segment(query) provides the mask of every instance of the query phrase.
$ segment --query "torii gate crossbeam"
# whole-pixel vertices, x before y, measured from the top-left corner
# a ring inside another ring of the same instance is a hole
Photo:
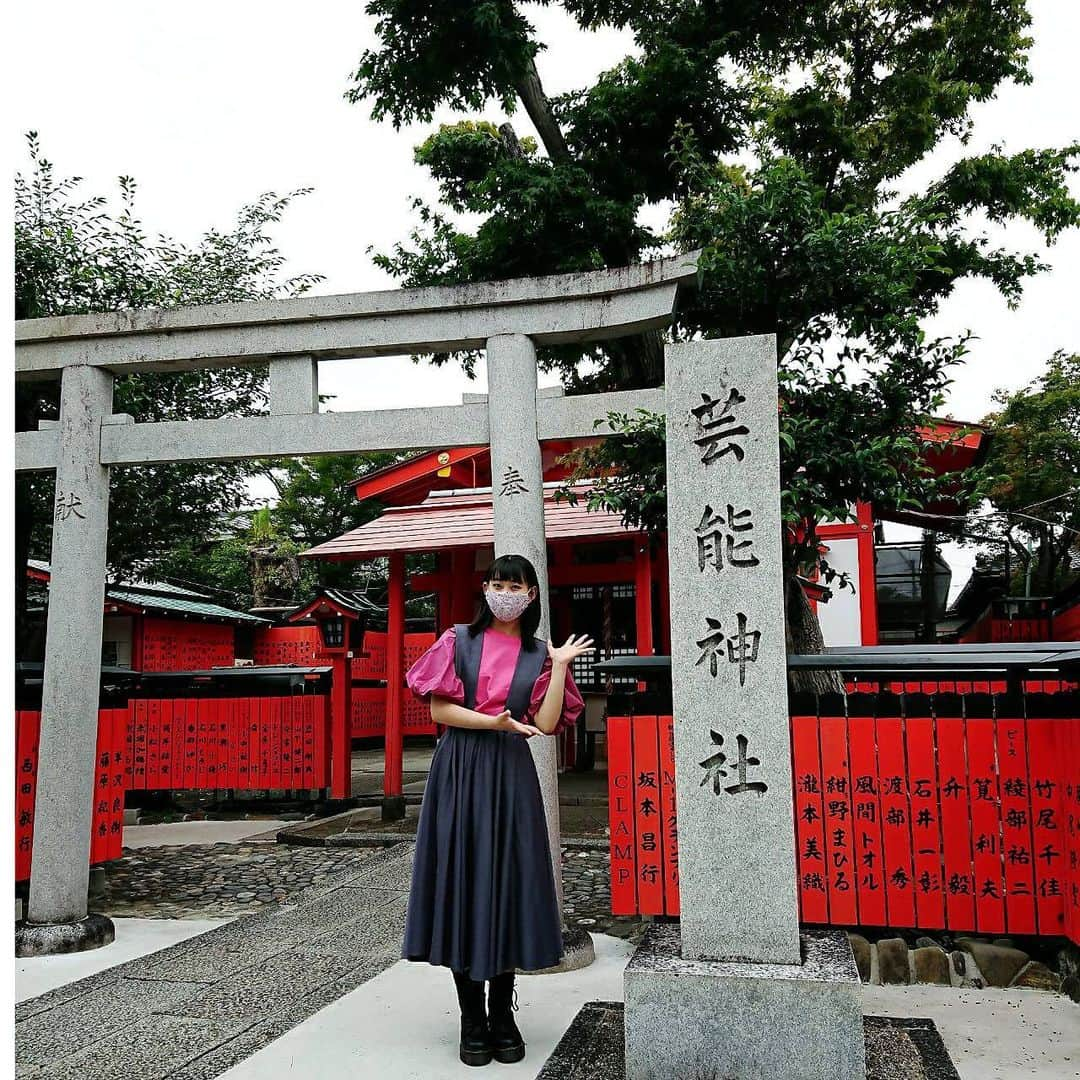
[[[24,953],[86,949],[113,939],[109,920],[86,914],[108,514],[108,478],[111,465],[296,456],[491,443],[493,475],[515,467],[527,491],[494,492],[495,551],[525,554],[537,568],[544,614],[538,634],[550,634],[539,442],[544,440],[606,433],[592,422],[610,409],[663,411],[662,390],[645,390],[567,398],[539,398],[536,393],[536,344],[600,341],[663,327],[672,317],[678,286],[696,279],[696,253],[620,269],[445,288],[404,290],[17,321],[15,367],[17,379],[61,379],[60,420],[14,437],[17,470],[55,470],[56,480],[38,778],[29,904],[16,949]],[[491,390],[488,403],[364,412],[318,413],[318,360],[369,357],[484,347]],[[269,362],[269,416],[142,424],[112,410],[113,379],[117,374],[240,366]],[[547,816],[556,884],[561,883],[556,757],[551,740],[531,740]]]

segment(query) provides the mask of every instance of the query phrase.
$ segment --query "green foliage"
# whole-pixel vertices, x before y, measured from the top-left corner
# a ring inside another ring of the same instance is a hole
[[[364,53],[352,78],[359,84],[344,96],[352,102],[368,95],[374,99],[373,115],[377,118],[391,117],[395,127],[414,121],[430,121],[436,108],[443,104],[458,111],[480,110],[488,99],[497,98],[509,111],[513,106],[515,85],[541,45],[531,39],[533,27],[507,0],[441,0],[436,4],[414,0],[370,0],[364,10],[377,18],[376,32],[384,48]]]
[[[134,211],[136,184],[130,177],[120,177],[120,212],[111,213],[104,195],[81,200],[76,193],[82,178],[55,179],[51,163],[41,155],[36,133],[28,133],[28,149],[34,166],[31,176],[15,175],[15,279],[16,319],[151,307],[162,308],[300,295],[323,278],[308,274],[277,281],[284,258],[272,245],[265,231],[306,188],[279,197],[270,191],[240,210],[232,230],[209,229],[193,249],[164,236],[148,237]],[[117,575],[140,570],[188,538],[213,532],[221,516],[240,505],[252,467],[246,464],[179,463],[170,465],[112,469],[108,564]],[[266,366],[172,374],[150,373],[116,378],[113,408],[142,422],[254,415],[266,402]],[[49,558],[53,477],[35,474],[19,478],[16,517],[30,548],[16,551],[17,567],[27,554]],[[24,429],[57,414],[57,384],[19,383],[17,393],[17,424]]]
[[[400,460],[401,455],[394,453],[373,453],[364,455],[332,455],[265,463],[268,467],[267,473],[276,488],[278,498],[270,513],[275,529],[296,543],[300,550],[316,545],[362,525],[380,516],[385,508],[374,500],[357,501],[352,481]],[[371,567],[365,564],[358,568],[357,563],[301,560],[302,565],[309,566],[317,584],[333,587],[358,587],[360,580],[371,576]]]
[[[1049,242],[1080,222],[1080,203],[1069,193],[1080,145],[1006,154],[999,148],[963,159],[918,191],[901,198],[893,185],[949,135],[965,144],[971,133],[970,106],[990,99],[1004,81],[1027,83],[1030,15],[1021,0],[562,0],[584,31],[606,26],[630,31],[635,52],[583,88],[548,100],[523,78],[541,44],[510,1],[486,5],[482,29],[468,5],[373,0],[381,46],[364,55],[349,96],[398,124],[428,117],[440,104],[475,113],[495,100],[511,113],[518,102],[558,130],[536,123],[546,155],[522,148],[509,128],[468,122],[440,129],[420,146],[416,158],[438,182],[443,210],[416,201],[419,226],[379,264],[410,286],[617,266],[665,249],[702,250],[700,289],[681,306],[675,337],[776,334],[780,353],[784,496],[789,571],[813,569],[816,523],[848,517],[852,500],[868,499],[881,509],[919,508],[947,490],[962,503],[979,499],[985,476],[933,478],[923,463],[920,431],[941,406],[950,370],[964,356],[967,337],[926,341],[921,327],[963,279],[987,279],[1014,305],[1027,279],[1047,268],[1036,256],[994,245],[984,223],[1031,222]],[[618,511],[630,522],[656,528],[662,515],[663,445],[655,417],[609,414],[619,436],[575,456],[575,477],[604,475],[589,501]],[[655,385],[655,350],[615,341],[585,355],[545,350],[542,363],[558,367],[570,391]],[[644,208],[665,201],[673,206],[667,235],[655,236],[640,224]],[[465,48],[449,46],[464,31]]]
[[[992,434],[986,470],[993,476],[988,495],[993,513],[972,518],[972,530],[1009,544],[1019,559],[1021,579],[1034,595],[1051,595],[1077,574],[1069,569],[1069,551],[1080,551],[1080,355],[1058,352],[1051,357],[1043,375],[1014,393],[999,392],[994,399],[1000,407],[983,419]]]

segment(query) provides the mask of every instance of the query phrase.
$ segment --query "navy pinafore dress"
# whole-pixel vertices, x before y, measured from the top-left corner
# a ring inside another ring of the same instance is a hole
[[[420,812],[401,957],[448,967],[479,981],[513,969],[535,970],[557,964],[563,956],[563,943],[546,822],[538,778],[527,738],[514,732],[447,727],[437,740]],[[506,704],[514,719],[522,719],[547,655],[545,642],[537,637],[537,649],[519,651]],[[464,623],[455,625],[455,669],[465,689],[465,707],[474,708],[484,633],[471,638]]]

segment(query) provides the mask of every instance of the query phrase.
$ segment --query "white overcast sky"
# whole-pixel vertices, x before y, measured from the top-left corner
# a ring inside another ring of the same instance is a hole
[[[390,124],[371,121],[365,104],[351,105],[342,98],[362,50],[373,42],[373,23],[358,0],[312,4],[192,0],[183,5],[110,0],[97,4],[53,1],[17,7],[9,43],[8,141],[13,171],[28,169],[24,132],[34,129],[58,176],[81,175],[84,194],[115,194],[117,175],[131,175],[139,182],[137,208],[148,234],[163,232],[192,245],[208,227],[228,228],[237,209],[262,193],[311,186],[315,191],[296,200],[271,235],[287,259],[286,272],[325,274],[319,294],[395,287],[366,253],[369,245],[385,251],[412,226],[409,196],[434,194],[426,177],[412,161],[412,148],[430,130],[426,124],[395,132]],[[1033,229],[1014,227],[999,235],[1007,245],[1044,254],[1054,270],[1029,284],[1019,309],[1011,312],[990,285],[963,283],[928,329],[944,335],[972,329],[978,336],[965,366],[958,371],[947,411],[960,419],[978,419],[988,408],[993,390],[1028,383],[1056,348],[1080,351],[1077,286],[1080,279],[1080,235],[1072,233],[1047,252]],[[1031,0],[1035,42],[1031,57],[1034,86],[1003,86],[996,99],[978,107],[970,154],[1000,142],[1006,150],[1062,145],[1080,136],[1076,43],[1080,38],[1080,5],[1064,0]],[[421,369],[395,358],[336,362],[320,366],[321,390],[338,395],[330,407],[337,410],[456,402],[463,389],[485,390],[484,374],[471,386],[457,368]],[[629,38],[614,32],[584,34],[559,10],[525,5],[549,47],[537,62],[549,93],[582,86],[625,54]],[[949,144],[920,168],[919,179],[937,174],[962,151]],[[531,129],[521,112],[513,120],[520,133]],[[958,579],[967,575],[953,557]],[[494,105],[488,118],[503,119]]]

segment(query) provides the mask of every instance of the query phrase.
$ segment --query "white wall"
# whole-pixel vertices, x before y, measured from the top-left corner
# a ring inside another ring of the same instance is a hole
[[[832,598],[826,603],[818,603],[817,612],[826,646],[862,645],[860,606],[860,595],[848,588],[838,589],[835,580],[831,586]],[[825,557],[830,566],[838,572],[847,572],[852,583],[857,589],[859,584],[858,541],[853,538],[830,541]]]

